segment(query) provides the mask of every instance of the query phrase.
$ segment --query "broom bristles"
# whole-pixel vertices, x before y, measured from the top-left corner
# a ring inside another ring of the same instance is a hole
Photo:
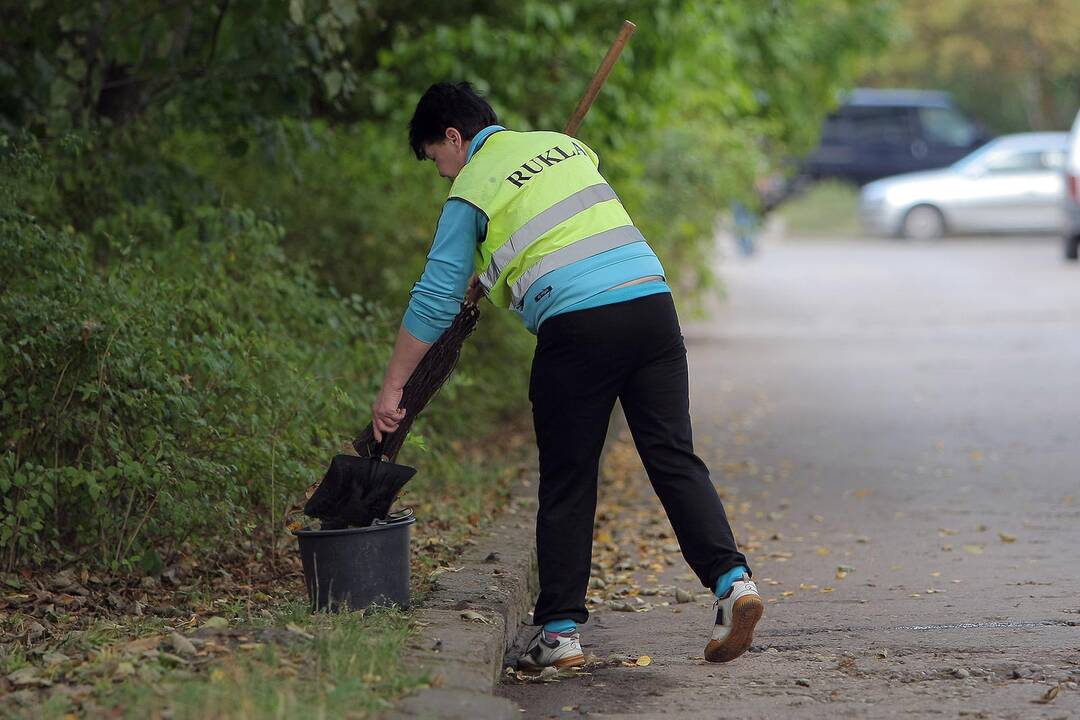
[[[429,349],[416,368],[403,388],[402,406],[407,413],[396,431],[384,435],[381,445],[375,442],[373,428],[370,423],[353,441],[353,447],[361,457],[381,455],[392,462],[403,445],[414,420],[447,381],[455,368],[465,341],[474,330],[480,315],[479,309],[475,304],[465,303],[451,325]]]

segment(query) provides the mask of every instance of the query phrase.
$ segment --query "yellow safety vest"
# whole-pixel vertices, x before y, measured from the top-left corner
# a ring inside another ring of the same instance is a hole
[[[548,272],[621,245],[644,240],[614,192],[598,171],[599,157],[583,143],[567,135],[553,132],[518,132],[503,130],[491,134],[454,180],[448,197],[466,201],[487,215],[487,235],[477,250],[476,271],[493,304],[520,308],[526,291],[537,279]]]

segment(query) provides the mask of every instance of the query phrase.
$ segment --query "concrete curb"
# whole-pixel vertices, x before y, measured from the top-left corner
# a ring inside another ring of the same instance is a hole
[[[476,718],[507,719],[521,717],[518,707],[511,700],[491,695],[501,676],[506,651],[518,640],[522,624],[527,621],[539,586],[535,545],[536,479],[515,485],[509,506],[497,515],[491,529],[455,561],[455,572],[445,572],[437,578],[434,589],[412,615],[421,628],[409,645],[404,657],[407,665],[430,675],[432,686],[403,698],[389,717],[408,719],[472,720]],[[600,464],[602,468],[613,439],[626,424],[618,402],[613,412]]]
[[[510,503],[495,519],[492,528],[454,562],[454,569],[438,576],[433,590],[412,614],[420,630],[411,640],[404,656],[408,667],[429,674],[433,686],[403,698],[389,717],[457,719],[521,717],[513,702],[490,694],[501,675],[505,651],[517,634],[521,622],[527,620],[538,585],[535,546],[536,480],[515,486]]]

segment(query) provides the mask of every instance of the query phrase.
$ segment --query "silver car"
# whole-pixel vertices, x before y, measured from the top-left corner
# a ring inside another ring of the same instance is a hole
[[[1065,257],[1069,260],[1077,260],[1080,253],[1080,113],[1079,111],[1072,127],[1070,142],[1065,165],[1065,180],[1066,184],[1064,209],[1065,215]]]
[[[861,191],[859,212],[864,228],[873,233],[919,239],[937,238],[949,233],[1014,232],[1060,233],[1064,225],[1062,198],[1065,191],[1063,171],[1069,133],[1044,132],[1007,135],[992,141],[948,167],[937,170],[897,175],[866,184]]]

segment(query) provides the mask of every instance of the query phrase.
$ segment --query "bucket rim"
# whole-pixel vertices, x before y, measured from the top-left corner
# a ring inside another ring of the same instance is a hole
[[[308,537],[312,538],[338,536],[381,531],[403,527],[415,524],[416,518],[413,514],[406,519],[400,520],[383,524],[357,528],[346,528],[327,530],[300,529],[293,531],[293,535],[297,537]]]

